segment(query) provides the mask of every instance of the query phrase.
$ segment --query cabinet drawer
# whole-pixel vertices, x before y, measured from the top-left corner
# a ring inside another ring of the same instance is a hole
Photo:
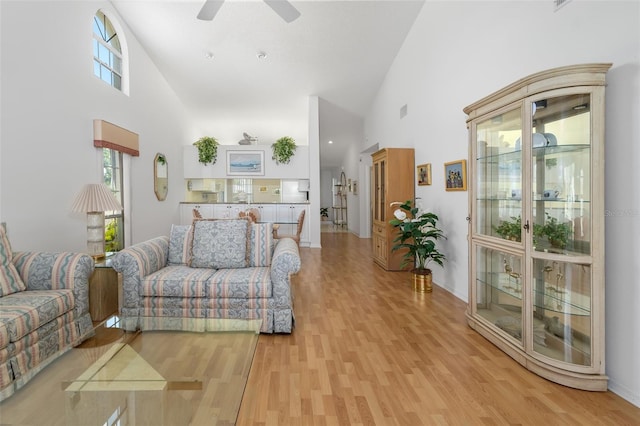
[[[386,227],[383,225],[378,224],[374,224],[373,227],[373,233],[374,235],[378,235],[382,237],[385,237],[386,235]]]
[[[378,235],[373,235],[373,249],[374,259],[385,264],[386,266],[388,252],[387,247],[387,239]]]

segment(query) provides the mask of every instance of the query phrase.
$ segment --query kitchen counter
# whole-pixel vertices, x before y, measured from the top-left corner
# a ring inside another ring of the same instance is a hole
[[[184,201],[179,204],[200,205],[241,205],[250,207],[256,205],[278,205],[282,204],[287,205],[308,205],[310,202],[283,202],[261,203],[250,203],[228,202],[207,202]]]

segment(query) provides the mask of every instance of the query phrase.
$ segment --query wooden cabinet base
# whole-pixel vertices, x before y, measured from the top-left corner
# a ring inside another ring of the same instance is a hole
[[[101,321],[118,311],[118,281],[116,271],[110,268],[100,267],[96,267],[89,284],[89,311],[93,321]]]

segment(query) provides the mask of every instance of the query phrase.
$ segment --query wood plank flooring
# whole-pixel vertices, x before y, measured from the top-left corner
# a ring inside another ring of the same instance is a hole
[[[585,392],[557,385],[530,373],[467,326],[464,315],[466,304],[435,285],[432,294],[414,294],[405,273],[386,272],[374,264],[371,257],[371,241],[346,233],[322,233],[322,249],[301,248],[303,268],[294,278],[296,328],[291,335],[260,335],[259,341],[237,421],[238,425],[553,425],[640,425],[640,409],[610,392]]]

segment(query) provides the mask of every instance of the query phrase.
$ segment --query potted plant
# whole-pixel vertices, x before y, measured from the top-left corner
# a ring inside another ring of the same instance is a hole
[[[321,207],[320,210],[321,217],[323,220],[328,219],[328,215],[329,215],[328,211],[328,207]]]
[[[273,151],[272,159],[278,164],[288,164],[291,158],[294,154],[297,146],[294,139],[288,136],[285,136],[278,139],[272,146],[272,153]]]
[[[406,250],[401,268],[411,265],[414,267],[410,271],[412,275],[414,290],[424,292],[432,292],[432,274],[428,266],[431,261],[442,266],[446,256],[437,249],[436,244],[439,239],[446,239],[442,231],[437,226],[438,216],[434,213],[422,211],[409,201],[403,203],[393,202],[390,206],[399,205],[399,208],[394,211],[394,218],[389,222],[393,227],[398,229],[398,234],[393,242],[392,252],[402,249]]]
[[[545,236],[552,248],[565,249],[572,234],[572,226],[570,222],[561,223],[555,218],[549,215],[549,213],[545,212],[546,218],[547,219],[541,229],[541,234]]]
[[[521,217],[519,216],[513,216],[508,220],[504,220],[500,222],[499,226],[493,226],[494,231],[501,237],[508,240],[519,242],[521,241],[521,234],[522,230]]]
[[[217,152],[219,143],[215,138],[206,136],[201,138],[193,144],[198,148],[199,162],[205,165],[210,163],[215,164],[217,157]]]

